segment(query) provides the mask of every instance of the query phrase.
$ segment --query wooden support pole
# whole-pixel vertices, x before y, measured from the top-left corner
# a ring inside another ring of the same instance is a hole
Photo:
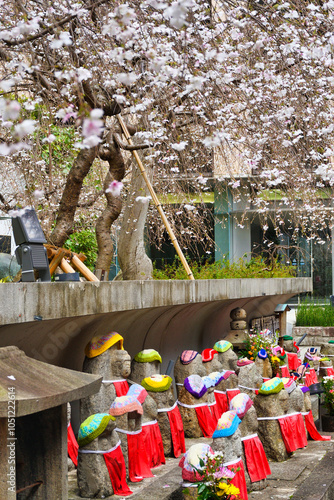
[[[62,270],[66,273],[74,273],[75,271],[67,261],[63,258],[60,263],[60,266]]]
[[[59,249],[60,248],[63,250],[65,257],[71,259],[73,252],[70,250],[60,247],[57,247],[52,245],[46,244],[44,245],[47,251],[47,255],[48,259],[52,259],[57,253]],[[83,262],[85,261],[87,257],[83,254],[79,253],[81,254],[76,254],[81,261]]]
[[[85,266],[76,254],[72,255],[71,263],[88,281],[92,281],[99,282],[100,280]]]
[[[53,257],[49,265],[50,272],[50,276],[52,276],[56,270],[56,269],[60,264],[65,255],[65,253],[62,248],[59,248]]]
[[[148,177],[145,169],[136,150],[135,149],[132,153],[137,163],[148,189],[161,217],[164,224],[174,246],[183,266],[186,271],[187,275],[190,280],[194,280],[193,274],[189,266],[179,245],[175,235],[168,221],[157,196],[151,183]],[[118,114],[117,117],[123,132],[129,144],[133,144],[130,134],[125,123],[122,118],[120,114]]]

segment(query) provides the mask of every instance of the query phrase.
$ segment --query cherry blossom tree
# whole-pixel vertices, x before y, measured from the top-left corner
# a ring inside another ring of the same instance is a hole
[[[37,201],[50,240],[60,247],[72,230],[75,218],[94,214],[96,218],[99,249],[98,269],[107,270],[112,254],[110,227],[122,212],[120,182],[128,183],[129,207],[136,207],[133,201],[148,194],[131,182],[129,147],[123,140],[115,116],[121,112],[132,130],[137,149],[146,148],[145,159],[152,168],[153,181],[158,193],[191,193],[174,211],[172,205],[168,211],[171,222],[182,218],[188,222],[179,234],[185,247],[206,239],[205,228],[191,195],[208,189],[207,177],[213,177],[218,164],[221,172],[215,179],[228,178],[235,197],[262,215],[264,229],[271,217],[277,236],[287,229],[314,239],[332,224],[333,148],[333,2],[315,3],[296,0],[203,3],[196,0],[161,1],[148,0],[119,3],[106,0],[79,1],[71,5],[64,1],[13,1],[0,2],[0,89],[1,137],[0,152],[6,169],[15,169],[17,186],[21,187],[16,196],[0,193],[1,209],[6,211],[18,204],[31,199],[36,191],[44,193]],[[55,127],[73,130],[72,163],[67,171],[54,161],[54,150],[58,140],[54,132]],[[134,234],[127,224],[143,220],[140,214],[127,211],[123,227],[129,238]],[[148,224],[157,234],[162,228],[151,205],[148,211]],[[35,154],[42,149],[50,154],[41,165]],[[280,193],[274,206],[267,194],[274,190]],[[247,178],[246,188],[240,189],[243,176]],[[94,188],[94,180],[99,179],[99,190]],[[147,203],[140,203],[139,208],[147,210]]]

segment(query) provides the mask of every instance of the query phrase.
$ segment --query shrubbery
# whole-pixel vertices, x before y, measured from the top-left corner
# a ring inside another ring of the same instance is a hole
[[[269,267],[260,255],[249,260],[241,258],[236,262],[231,263],[227,258],[213,263],[205,262],[206,263],[192,262],[188,262],[193,273],[195,279],[220,279],[243,278],[286,278],[295,276],[295,267],[284,265],[275,259]],[[166,264],[161,270],[154,267],[153,278],[157,280],[166,280],[177,279],[182,280],[187,279],[187,275],[179,259],[175,260],[172,265]]]

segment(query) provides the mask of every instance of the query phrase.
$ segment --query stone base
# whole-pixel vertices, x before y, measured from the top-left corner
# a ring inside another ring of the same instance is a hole
[[[329,415],[325,414],[321,416],[322,430],[326,432],[334,432],[334,415]]]
[[[230,330],[228,334],[224,338],[225,341],[227,341],[231,342],[234,347],[244,348],[244,341],[247,340],[248,334],[248,330]]]

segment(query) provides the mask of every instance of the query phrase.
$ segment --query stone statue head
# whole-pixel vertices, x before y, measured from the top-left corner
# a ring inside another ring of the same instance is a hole
[[[114,375],[122,378],[128,378],[131,372],[131,358],[127,351],[123,350],[116,349],[111,351],[110,357],[110,361],[112,366],[112,371]]]

